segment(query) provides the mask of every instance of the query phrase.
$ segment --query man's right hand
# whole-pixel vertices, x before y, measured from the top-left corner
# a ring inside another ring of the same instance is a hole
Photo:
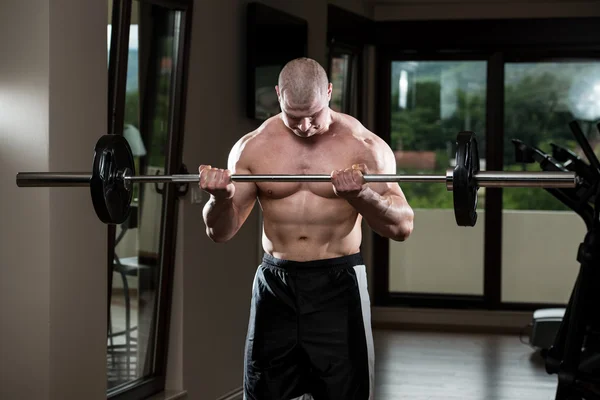
[[[231,199],[234,195],[235,191],[235,187],[231,180],[231,171],[224,169],[213,168],[209,165],[201,165],[199,168],[199,187],[216,198],[217,199]]]

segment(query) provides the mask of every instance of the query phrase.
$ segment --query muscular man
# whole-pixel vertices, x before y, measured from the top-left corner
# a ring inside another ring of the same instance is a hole
[[[212,194],[203,211],[208,236],[215,242],[226,242],[237,233],[258,199],[264,219],[262,242],[265,254],[255,276],[245,355],[244,398],[248,400],[286,400],[304,398],[319,400],[373,399],[373,342],[370,324],[370,302],[368,297],[365,268],[360,251],[362,218],[378,234],[397,241],[404,241],[413,230],[413,212],[397,183],[364,183],[363,173],[396,174],[395,158],[388,145],[351,116],[332,111],[329,106],[332,87],[323,68],[314,60],[303,58],[289,62],[282,70],[275,88],[282,112],[264,122],[258,129],[243,136],[231,149],[227,170],[201,165],[199,187]],[[331,183],[231,182],[230,174],[331,174]]]

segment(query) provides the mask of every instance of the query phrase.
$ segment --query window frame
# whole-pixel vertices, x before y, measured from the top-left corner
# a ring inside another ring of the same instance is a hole
[[[349,55],[349,63],[348,76],[345,96],[348,102],[347,106],[343,108],[342,112],[349,114],[361,121],[366,120],[365,109],[367,108],[365,99],[366,89],[365,81],[366,77],[365,69],[366,59],[366,46],[372,44],[372,36],[374,32],[374,22],[368,18],[332,4],[328,4],[327,9],[327,61],[326,69],[329,77],[331,77],[333,58],[342,55]]]
[[[107,391],[107,399],[124,400],[136,400],[145,398],[165,390],[167,367],[173,281],[175,262],[177,222],[176,214],[178,194],[177,185],[166,185],[164,192],[164,203],[172,206],[164,208],[161,224],[164,231],[174,232],[161,239],[162,246],[160,263],[162,267],[157,289],[156,334],[153,338],[154,344],[154,370],[152,374],[130,382],[113,390]],[[167,146],[171,151],[167,156],[165,173],[177,173],[181,170],[188,72],[190,55],[190,44],[193,14],[193,0],[135,0],[141,3],[151,4],[181,12],[180,33],[177,52],[179,60],[174,71],[174,85],[172,91],[172,110],[169,117],[171,129]],[[110,134],[123,134],[122,128],[124,123],[129,33],[133,0],[113,0],[111,22],[111,44],[109,52],[108,75],[108,125]],[[107,321],[110,327],[110,313],[112,289],[113,263],[115,251],[116,225],[109,225],[107,231],[107,272],[108,276]]]
[[[355,116],[361,116],[361,101],[360,103],[362,88],[357,82],[362,82],[362,68],[360,68],[362,57],[362,51],[357,47],[334,42],[329,47],[329,51],[327,71],[330,78],[333,70],[333,59],[348,55],[348,69],[344,84],[344,89],[342,93],[342,107],[341,112]],[[339,88],[334,87],[333,90],[339,90]]]
[[[486,143],[485,155],[488,170],[502,170],[504,149],[504,63],[523,62],[590,60],[600,60],[600,18],[587,17],[583,18],[564,18],[469,20],[412,21],[375,22],[374,43],[377,49],[376,67],[377,71],[377,133],[389,143],[390,139],[391,85],[391,65],[393,61],[411,60],[487,60],[486,115],[486,132],[477,132],[478,136],[485,133]],[[566,307],[566,304],[532,303],[514,303],[502,301],[502,217],[503,207],[502,188],[486,188],[485,218],[477,223],[484,223],[484,295],[471,295],[424,293],[395,293],[389,291],[389,240],[373,232],[373,262],[375,266],[373,280],[375,306],[400,306],[433,308],[488,309],[519,311],[532,311],[539,308]],[[441,36],[436,34],[440,29],[447,34]],[[403,41],[402,37],[410,37],[411,41]]]

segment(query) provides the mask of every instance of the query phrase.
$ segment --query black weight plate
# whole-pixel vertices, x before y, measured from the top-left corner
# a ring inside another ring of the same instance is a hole
[[[480,162],[478,152],[478,146],[475,134],[469,131],[464,131],[459,133],[457,137],[456,164],[453,173],[453,193],[455,216],[456,221],[459,226],[475,226],[477,219],[477,213],[476,211],[478,199],[478,188],[474,177],[480,172]]]
[[[98,140],[95,148],[92,175],[90,182],[91,195],[94,208],[100,220],[106,224],[121,224],[129,217],[132,198],[131,185],[126,184],[119,176],[122,171],[129,169],[128,173],[135,176],[134,161],[130,147],[126,139],[120,135],[104,135]]]

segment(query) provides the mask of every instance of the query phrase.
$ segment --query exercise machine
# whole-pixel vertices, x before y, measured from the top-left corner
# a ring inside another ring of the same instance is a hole
[[[537,162],[544,171],[574,171],[580,180],[576,188],[544,188],[550,193],[579,215],[586,225],[587,232],[578,249],[576,258],[580,265],[579,272],[567,306],[552,345],[545,354],[545,367],[548,374],[557,374],[558,380],[555,400],[593,400],[600,399],[600,313],[596,308],[600,294],[600,206],[600,163],[577,122],[573,121],[568,125],[587,159],[587,162],[574,153],[557,145],[552,144],[552,155],[547,154],[537,148],[529,146],[518,140],[513,140],[518,162],[530,163]]]

